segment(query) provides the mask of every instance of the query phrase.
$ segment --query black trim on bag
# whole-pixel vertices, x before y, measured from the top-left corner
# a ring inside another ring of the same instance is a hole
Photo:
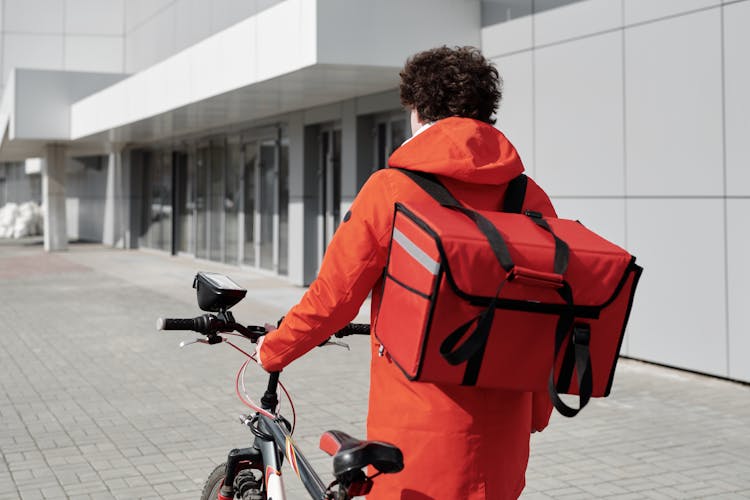
[[[414,376],[411,376],[392,356],[390,358],[409,381],[415,381],[419,379],[423,366],[424,354],[429,338],[430,327],[431,327],[438,294],[444,274],[444,267],[441,262],[431,295],[428,296],[402,283],[387,272],[390,264],[391,254],[393,243],[393,232],[395,229],[395,223],[396,217],[400,203],[395,204],[392,228],[388,251],[388,255],[383,273],[383,284],[381,292],[381,302],[378,307],[378,315],[375,319],[375,324],[372,330],[376,338],[381,346],[385,347],[377,332],[377,321],[382,311],[382,301],[384,297],[386,283],[388,279],[408,290],[413,292],[426,299],[430,304],[427,313],[427,319],[424,331],[418,333],[423,334],[423,341],[419,353],[419,360]],[[433,233],[431,235],[438,245],[439,241]],[[421,228],[416,220],[409,218],[414,222]],[[445,255],[441,252],[441,257]]]
[[[635,264],[635,258],[633,258],[628,269],[634,273],[633,282],[631,288],[630,296],[625,314],[621,333],[618,345],[607,385],[604,392],[604,397],[607,397],[610,393],[618,360],[620,356],[620,352],[630,314],[634,300],[635,291],[643,270],[643,268]]]
[[[378,305],[378,314],[373,325],[371,326],[371,330],[378,341],[382,343],[377,334],[377,327],[378,321],[382,307],[382,302],[384,297],[386,281],[386,276],[390,263],[393,241],[393,233],[395,229],[395,217],[398,209],[394,206],[394,212],[392,228],[391,229],[391,236],[389,240],[387,257],[384,269],[382,275],[382,285],[381,289],[380,302]]]
[[[409,381],[419,381],[424,362],[424,353],[428,342],[439,290],[444,276],[448,278],[448,283],[455,294],[475,307],[486,307],[493,301],[493,297],[478,296],[465,293],[457,285],[452,276],[448,259],[439,236],[425,221],[401,203],[395,203],[393,228],[395,228],[396,213],[401,212],[412,222],[431,237],[435,243],[441,258],[441,264],[431,295],[426,295],[401,282],[387,272],[390,262],[393,239],[391,238],[383,279],[383,291],[381,301],[384,294],[387,279],[429,301],[426,324],[422,333],[423,339],[420,348],[416,372],[414,376],[409,375],[395,359],[391,359]],[[586,319],[598,319],[602,310],[615,301],[630,277],[631,273],[635,273],[618,345],[610,372],[607,386],[603,396],[608,396],[611,390],[617,363],[634,298],[636,287],[643,268],[635,264],[636,258],[632,257],[626,268],[612,295],[603,304],[596,306],[571,306],[565,303],[545,303],[511,299],[495,298],[495,309],[509,309],[525,312],[559,315],[572,312],[572,317]],[[375,337],[380,341],[376,332]]]
[[[439,236],[432,228],[417,215],[402,204],[396,202],[396,212],[401,211],[413,222],[433,238],[440,254],[449,284],[456,295],[473,305],[487,307],[494,297],[472,295],[467,293],[460,289],[454,280],[446,254]],[[514,309],[523,311],[553,314],[558,314],[568,306],[563,303],[546,303],[527,301],[515,299],[499,298],[495,307],[502,309]],[[631,257],[631,263],[627,266],[623,275],[610,298],[600,305],[574,305],[574,316],[590,319],[598,319],[601,310],[606,307],[614,301],[627,280],[630,270],[630,265],[635,261],[635,257]]]
[[[387,268],[386,267],[385,279],[390,279],[396,284],[409,291],[427,300],[430,300],[430,295],[424,293],[404,283],[395,277],[391,274],[387,272]]]
[[[569,310],[571,308],[563,303],[547,303],[528,301],[517,299],[507,299],[499,298],[496,302],[495,309],[509,309],[524,312],[558,315]],[[596,306],[589,306],[573,305],[574,316],[587,319],[599,319],[602,307]],[[463,297],[470,305],[478,307],[488,307],[493,298],[485,297],[472,297],[471,301]],[[456,291],[457,287],[452,289]]]
[[[424,355],[429,339],[430,330],[434,316],[438,294],[444,273],[443,270],[445,268],[441,265],[433,290],[433,292],[429,300],[430,304],[428,312],[428,318],[425,327],[422,344],[419,353],[419,361],[416,372],[413,378],[408,376],[406,377],[411,380],[416,380],[420,377],[422,368],[423,368]]]

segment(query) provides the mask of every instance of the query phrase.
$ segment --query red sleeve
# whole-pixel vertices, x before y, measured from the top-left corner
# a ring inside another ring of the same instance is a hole
[[[380,170],[367,181],[352,204],[349,219],[341,223],[325,253],[319,273],[299,303],[288,312],[278,330],[267,335],[260,349],[263,366],[267,371],[278,371],[319,344],[351,321],[357,314],[361,305],[383,272],[393,214],[392,190],[386,176]]]

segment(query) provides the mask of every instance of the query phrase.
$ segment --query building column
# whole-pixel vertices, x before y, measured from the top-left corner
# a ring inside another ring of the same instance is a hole
[[[44,245],[45,251],[62,251],[67,250],[68,244],[66,213],[66,194],[65,190],[66,178],[66,147],[59,144],[48,144],[45,148],[45,159],[42,171],[42,199],[44,215]]]
[[[342,125],[341,194],[340,213],[342,217],[346,214],[350,207],[359,190],[358,167],[358,133],[355,100],[349,100],[342,103],[342,114],[341,121]]]
[[[106,245],[123,248],[126,242],[125,225],[127,213],[125,205],[125,184],[123,180],[123,171],[121,147],[111,143],[107,159],[107,174],[103,230],[102,241]]]
[[[289,147],[289,199],[288,226],[289,230],[288,241],[289,248],[288,253],[288,277],[290,282],[296,285],[306,285],[305,242],[306,223],[305,182],[304,127],[301,114],[297,113],[290,116],[288,125]]]

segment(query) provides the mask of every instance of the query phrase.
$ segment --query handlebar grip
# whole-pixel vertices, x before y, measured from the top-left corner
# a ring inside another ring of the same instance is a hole
[[[365,324],[351,323],[334,334],[335,337],[340,338],[347,336],[354,335],[370,335],[370,324]]]
[[[196,318],[185,319],[165,318],[158,318],[156,326],[158,330],[196,330]]]

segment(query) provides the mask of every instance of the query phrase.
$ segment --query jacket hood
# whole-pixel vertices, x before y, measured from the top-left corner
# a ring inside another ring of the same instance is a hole
[[[388,162],[390,167],[427,172],[466,182],[480,184],[504,184],[523,172],[524,168],[517,152],[514,147],[504,135],[490,124],[469,118],[451,117],[436,122],[424,131],[413,137],[393,152]]]

